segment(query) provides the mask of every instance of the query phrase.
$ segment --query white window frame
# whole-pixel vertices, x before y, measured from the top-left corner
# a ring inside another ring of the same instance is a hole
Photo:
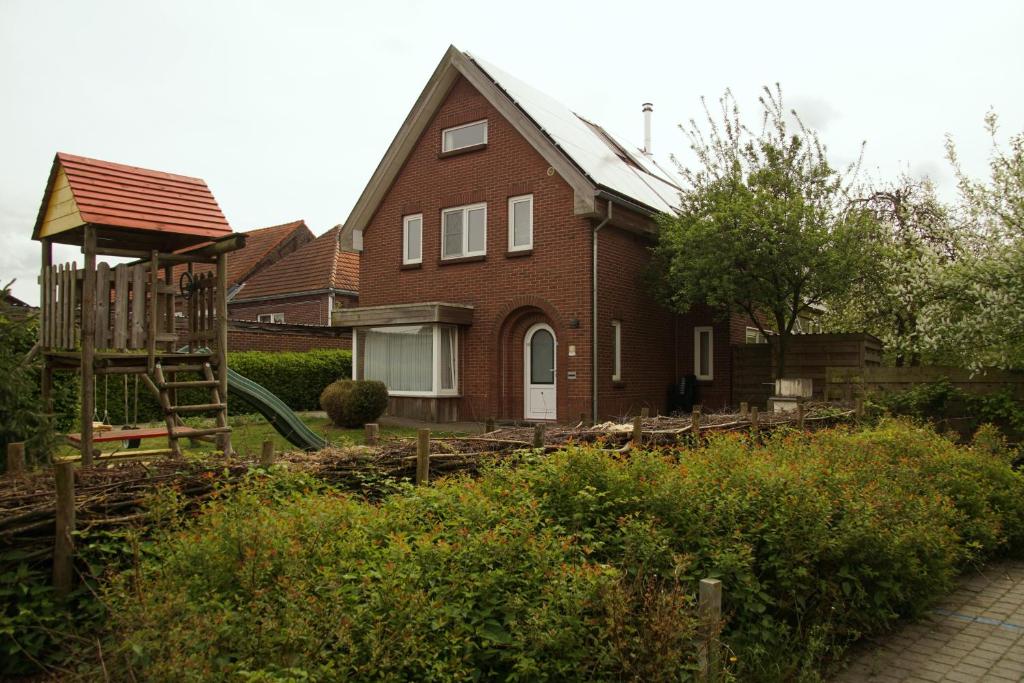
[[[768,342],[764,334],[756,327],[747,326],[745,329],[745,343],[750,344],[763,344]],[[749,337],[752,332],[755,336],[755,341],[749,341]]]
[[[276,312],[272,313],[261,313],[257,314],[257,322],[263,323],[284,324],[285,320],[283,312]],[[263,319],[268,318],[270,319]]]
[[[710,326],[700,326],[694,328],[694,374],[698,380],[706,381],[714,379],[714,329]],[[700,356],[701,348],[700,343],[701,335],[706,332],[709,336],[708,353],[708,371],[705,375],[700,373]]]
[[[446,128],[441,131],[441,147],[442,153],[454,152],[463,149],[480,145],[487,145],[489,136],[489,127],[487,118]],[[479,143],[457,147],[446,148],[446,141],[447,133],[454,131],[478,125],[483,123],[483,141]]]
[[[440,232],[441,244],[441,260],[451,260],[486,255],[487,243],[487,227],[488,215],[486,202],[472,204],[442,209],[441,215],[441,228]],[[445,255],[445,218],[448,214],[462,212],[462,253],[457,255]],[[468,215],[470,210],[483,209],[484,219],[483,250],[471,252],[468,249],[469,239],[469,222]]]
[[[533,247],[534,222],[533,217],[533,194],[527,194],[511,197],[508,199],[508,249],[510,252],[531,250]],[[514,210],[515,204],[524,202],[529,202],[529,240],[527,244],[523,245],[515,245],[514,241],[515,235]]]
[[[417,264],[421,264],[423,255],[423,213],[407,215],[403,217],[403,265]],[[408,256],[409,238],[409,223],[415,220],[419,220],[420,224],[419,245],[419,250],[420,254],[418,258],[412,259]]]
[[[620,382],[622,378],[621,363],[622,337],[622,324],[620,320],[612,320],[611,325],[613,329],[613,363],[612,382]]]
[[[404,397],[460,397],[459,388],[460,373],[459,368],[459,343],[460,335],[458,326],[438,323],[432,323],[432,354],[431,391],[414,391],[388,390],[389,396]],[[452,349],[453,377],[453,387],[449,389],[439,390],[441,367],[440,363],[441,343],[441,328],[450,328],[454,333]],[[359,347],[358,334],[363,333],[373,328],[356,329],[353,344],[353,378],[365,378],[365,368],[359,367],[357,362],[358,358],[357,352]]]

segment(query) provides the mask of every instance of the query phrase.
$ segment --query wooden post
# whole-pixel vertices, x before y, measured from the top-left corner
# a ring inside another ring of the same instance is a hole
[[[495,431],[495,421],[493,417],[488,417],[485,422],[485,433],[489,433]]]
[[[41,381],[41,401],[43,413],[52,414],[52,379],[53,371],[46,352],[50,349],[52,342],[51,331],[53,327],[52,272],[52,242],[48,239],[43,239],[41,243],[42,249],[41,268],[42,268],[40,305],[41,313],[39,324],[42,358]]]
[[[580,419],[579,421],[582,427],[588,427],[590,426],[588,418],[586,413],[580,413]]]
[[[84,228],[84,264],[81,315],[82,338],[81,343],[81,449],[82,463],[84,467],[91,467],[93,463],[93,431],[95,370],[94,366],[96,311],[96,232],[94,226],[87,224]]]
[[[19,476],[24,473],[25,467],[25,446],[24,442],[12,442],[7,445],[6,460],[6,473],[12,476]]]
[[[720,677],[721,662],[718,641],[718,633],[720,626],[722,606],[722,591],[721,582],[716,579],[702,579],[699,585],[699,615],[703,640],[699,659],[702,681],[717,681]]]
[[[857,397],[855,404],[855,417],[859,422],[864,416],[864,398]]]
[[[699,405],[694,405],[691,415],[691,432],[695,441],[698,441],[700,437],[700,431],[701,413],[702,407]]]
[[[418,429],[416,483],[418,485],[426,485],[429,480],[430,439],[430,429]]]
[[[365,441],[367,446],[375,446],[378,444],[379,426],[377,423],[367,423],[364,428],[365,432]]]
[[[746,419],[749,413],[749,409],[748,402],[740,402],[740,408],[739,410],[741,419]]]
[[[545,431],[546,427],[543,423],[539,423],[534,426],[533,443],[533,448],[543,448],[545,441]]]
[[[73,580],[73,556],[74,548],[73,535],[75,525],[74,465],[70,462],[61,462],[54,465],[56,488],[56,529],[53,559],[53,582],[58,594],[63,597],[71,591]]]
[[[756,406],[752,406],[750,409],[750,418],[751,430],[752,434],[756,437],[758,433],[759,429],[759,408]]]
[[[803,431],[805,427],[805,407],[804,402],[801,400],[797,402],[797,429]]]
[[[642,426],[642,416],[636,416],[633,421],[632,442],[636,447],[642,444],[643,433]]]
[[[217,348],[216,352],[220,402],[226,405],[228,401],[227,349],[228,345],[228,317],[226,296],[227,292],[227,253],[222,253],[217,256],[216,271],[217,280],[216,285]],[[225,456],[230,456],[232,449],[230,432],[226,432],[219,436],[220,445]]]
[[[641,411],[640,416],[645,419],[649,417],[649,407],[645,406],[640,409],[642,410]]]
[[[260,467],[267,468],[273,465],[275,458],[274,446],[272,440],[266,440],[262,442],[262,447],[259,462]]]

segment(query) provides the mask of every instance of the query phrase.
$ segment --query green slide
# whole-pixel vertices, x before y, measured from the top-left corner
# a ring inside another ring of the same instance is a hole
[[[302,420],[277,396],[259,384],[228,368],[228,379],[229,395],[230,399],[239,398],[255,409],[268,420],[275,430],[293,445],[307,451],[320,450],[328,445],[326,441],[308,428]]]

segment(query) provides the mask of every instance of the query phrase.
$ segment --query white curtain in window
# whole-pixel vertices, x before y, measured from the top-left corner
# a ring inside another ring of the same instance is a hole
[[[439,331],[440,337],[439,377],[441,391],[449,391],[455,389],[456,377],[456,359],[457,339],[456,328],[450,327],[441,327]]]
[[[390,391],[432,392],[433,330],[431,325],[372,328],[366,332],[363,350],[364,358],[363,378],[382,381]]]

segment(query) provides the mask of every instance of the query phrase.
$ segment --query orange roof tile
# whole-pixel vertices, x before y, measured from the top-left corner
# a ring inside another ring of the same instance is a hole
[[[59,152],[55,158],[50,182],[36,224],[33,237],[38,238],[48,197],[58,168],[63,168],[70,188],[83,220],[94,225],[188,236],[192,238],[215,239],[230,235],[231,228],[205,182],[201,179],[92,159]]]
[[[256,298],[330,289],[358,292],[358,254],[344,251],[339,246],[337,237],[341,226],[337,226],[262,271],[247,281],[234,298],[236,302]]]
[[[246,231],[242,233],[246,238],[245,247],[230,254],[227,265],[227,280],[229,286],[238,285],[257,272],[257,268],[272,251],[291,238],[298,232],[306,232],[309,236],[303,241],[310,241],[314,238],[302,219],[289,223]],[[194,273],[214,272],[213,264],[194,264],[193,269]],[[181,264],[174,267],[174,281],[177,282],[181,272],[187,271],[187,265]]]

